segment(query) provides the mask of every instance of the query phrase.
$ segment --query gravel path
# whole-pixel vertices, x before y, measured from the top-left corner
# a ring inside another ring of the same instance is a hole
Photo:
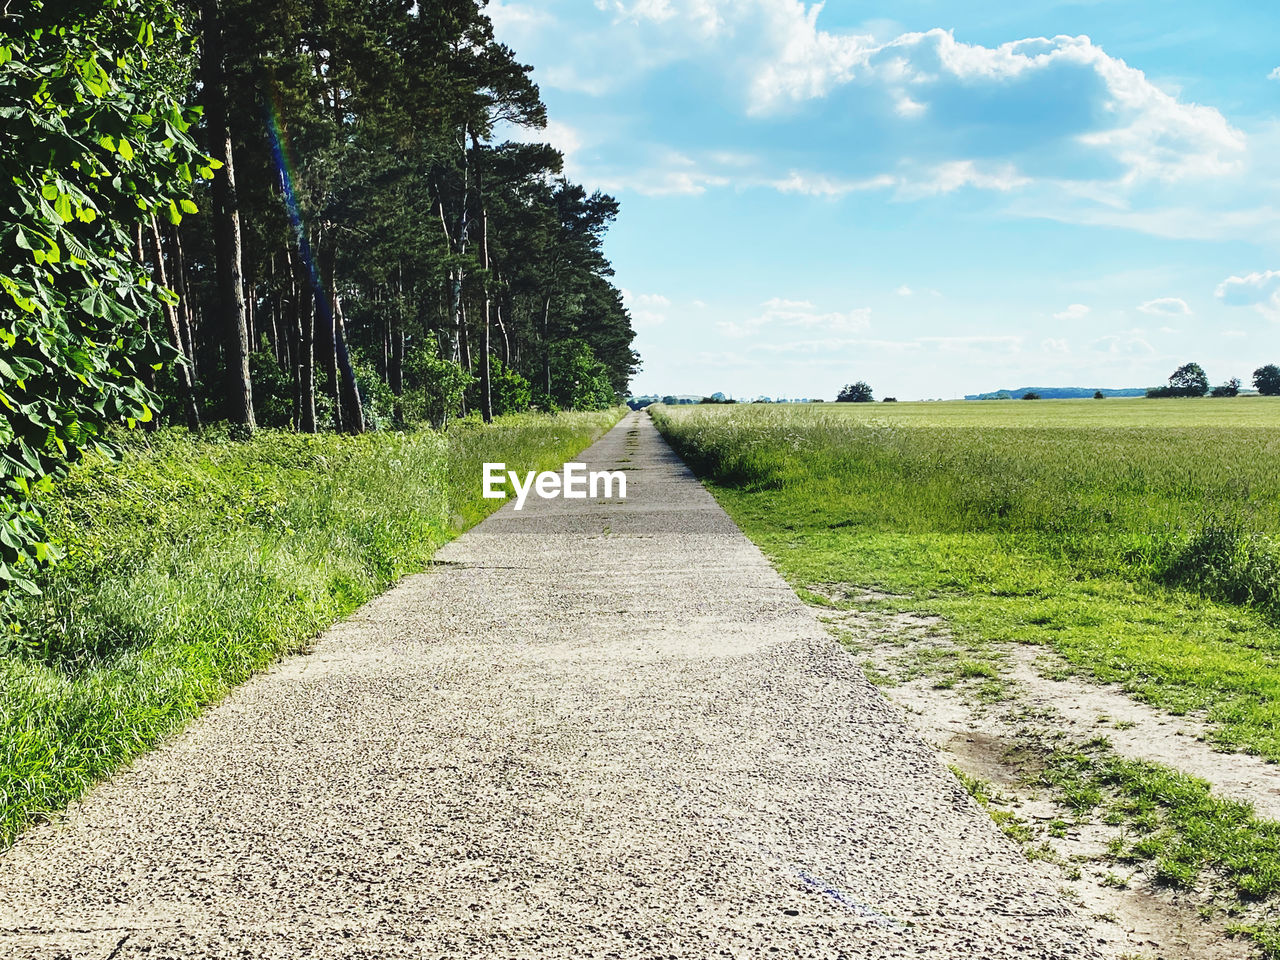
[[[61,825],[32,829],[0,862],[0,955],[13,958],[362,957],[805,957],[1078,958],[1095,956],[1089,935],[893,711],[658,436],[646,416],[633,413],[582,457],[593,466],[629,470],[626,502],[530,500],[519,514],[508,506],[439,553],[440,566],[406,581],[324,635],[314,649],[246,684],[180,735],[92,793]]]

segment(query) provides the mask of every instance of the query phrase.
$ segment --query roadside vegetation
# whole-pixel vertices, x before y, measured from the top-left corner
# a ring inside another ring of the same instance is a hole
[[[809,602],[838,609],[910,613],[938,617],[958,646],[951,654],[924,646],[907,670],[935,672],[935,686],[966,685],[979,703],[1008,696],[999,648],[1013,642],[1055,649],[1070,671],[1121,686],[1133,697],[1176,715],[1193,711],[1206,719],[1215,745],[1280,760],[1280,470],[1275,430],[1280,402],[1257,396],[1224,405],[1213,400],[1155,399],[931,404],[651,408],[661,430],[735,519]],[[1165,767],[1126,759],[1098,742],[1021,743],[1016,765],[1027,778],[1054,792],[1069,817],[1120,824],[1124,835],[1107,854],[1118,864],[1147,864],[1155,884],[1208,892],[1269,955],[1280,956],[1271,900],[1280,890],[1280,826],[1256,819],[1247,805],[1214,797],[1208,784]],[[999,813],[1007,834],[1027,832],[1004,812]],[[1027,855],[1044,855],[1038,838]]]
[[[353,437],[261,431],[248,441],[231,441],[223,428],[196,439],[180,430],[127,436],[119,460],[91,455],[41,500],[50,540],[66,557],[37,575],[42,594],[23,598],[9,620],[0,651],[0,848],[35,817],[60,808],[114,768],[149,747],[273,659],[305,648],[315,635],[405,574],[424,569],[437,547],[502,504],[481,498],[479,463],[500,460],[520,469],[558,469],[619,419],[619,408],[599,412],[513,415],[484,426],[477,418],[456,421],[447,431],[380,432]]]

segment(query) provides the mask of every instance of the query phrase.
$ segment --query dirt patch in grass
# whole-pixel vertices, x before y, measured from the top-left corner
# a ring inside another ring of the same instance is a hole
[[[1159,763],[1210,782],[1215,794],[1250,803],[1260,818],[1280,821],[1280,768],[1252,756],[1223,753],[1211,747],[1203,718],[1194,715],[1174,716],[1130,698],[1118,685],[1100,685],[1080,678],[1067,663],[1043,647],[1017,644],[974,644],[955,639],[942,619],[892,609],[900,598],[853,586],[819,585],[808,588],[812,600],[824,605],[823,619],[924,738],[936,745],[975,798],[1092,924],[1102,950],[1117,958],[1175,958],[1219,960],[1257,956],[1259,947],[1240,931],[1275,923],[1275,908],[1266,899],[1239,898],[1227,883],[1207,871],[1182,886],[1165,883],[1158,862],[1135,862],[1117,852],[1134,838],[1134,825],[1100,807],[1082,807],[1045,769],[1054,757],[1085,744],[1131,759]]]

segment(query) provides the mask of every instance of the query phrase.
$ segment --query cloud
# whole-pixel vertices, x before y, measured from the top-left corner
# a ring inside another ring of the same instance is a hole
[[[1048,338],[1042,341],[1041,346],[1042,351],[1046,353],[1057,354],[1066,354],[1071,352],[1068,341],[1064,338]]]
[[[1268,270],[1239,276],[1230,276],[1217,286],[1215,294],[1218,299],[1227,306],[1251,306],[1269,320],[1280,320],[1280,270]]]
[[[853,192],[886,188],[894,186],[899,183],[898,178],[885,174],[858,180],[846,180],[819,174],[792,171],[785,177],[769,181],[765,184],[783,193],[793,193],[830,198],[837,198]]]
[[[1064,310],[1052,315],[1054,319],[1062,321],[1072,321],[1082,319],[1091,312],[1091,308],[1086,305],[1077,303],[1070,305]]]
[[[1280,67],[1275,67],[1268,75],[1268,79],[1276,80],[1280,80]]]
[[[1183,299],[1174,297],[1163,297],[1144,302],[1137,307],[1139,311],[1147,314],[1159,316],[1189,316],[1192,312],[1188,304]]]
[[[1021,175],[1012,164],[1002,164],[981,171],[972,159],[942,163],[916,178],[904,178],[900,183],[899,195],[906,198],[916,198],[951,193],[964,187],[969,187],[1006,192],[1031,183],[1030,178]]]
[[[895,292],[900,296],[909,297],[913,295],[914,291],[908,286],[904,284],[898,287]]]
[[[1136,334],[1110,335],[1099,338],[1089,344],[1089,348],[1094,352],[1114,356],[1133,356],[1154,355],[1156,351],[1147,340]]]
[[[820,312],[810,301],[797,301],[774,298],[762,304],[763,311],[757,316],[741,322],[721,321],[717,325],[724,334],[731,337],[744,337],[753,335],[764,329],[781,326],[807,331],[818,331],[835,334],[856,332],[867,328],[870,323],[870,308],[859,308],[846,312]]]
[[[630,313],[636,328],[661,326],[666,321],[668,312],[672,305],[670,299],[660,294],[635,294],[625,288],[621,289],[624,304]]]

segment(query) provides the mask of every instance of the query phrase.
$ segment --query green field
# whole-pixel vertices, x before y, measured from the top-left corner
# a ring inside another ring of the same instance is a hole
[[[474,420],[457,423],[444,435],[427,430],[353,437],[262,432],[246,442],[189,437],[182,431],[130,435],[120,462],[94,458],[80,464],[46,501],[53,539],[68,555],[42,578],[43,594],[19,609],[0,646],[0,850],[35,816],[59,808],[121,763],[149,747],[271,660],[305,647],[317,634],[405,573],[423,569],[437,547],[502,504],[481,498],[480,462],[505,461],[514,469],[558,469],[618,420],[620,409],[596,413],[524,414],[500,418],[487,427]]]
[[[1280,760],[1280,402],[1267,397],[1230,400],[1134,400],[692,407],[656,410],[654,417],[679,452],[707,480],[730,513],[796,585],[854,584],[900,595],[897,606],[942,615],[964,638],[1049,644],[1077,667],[1174,712],[1204,709],[1220,743]]]

